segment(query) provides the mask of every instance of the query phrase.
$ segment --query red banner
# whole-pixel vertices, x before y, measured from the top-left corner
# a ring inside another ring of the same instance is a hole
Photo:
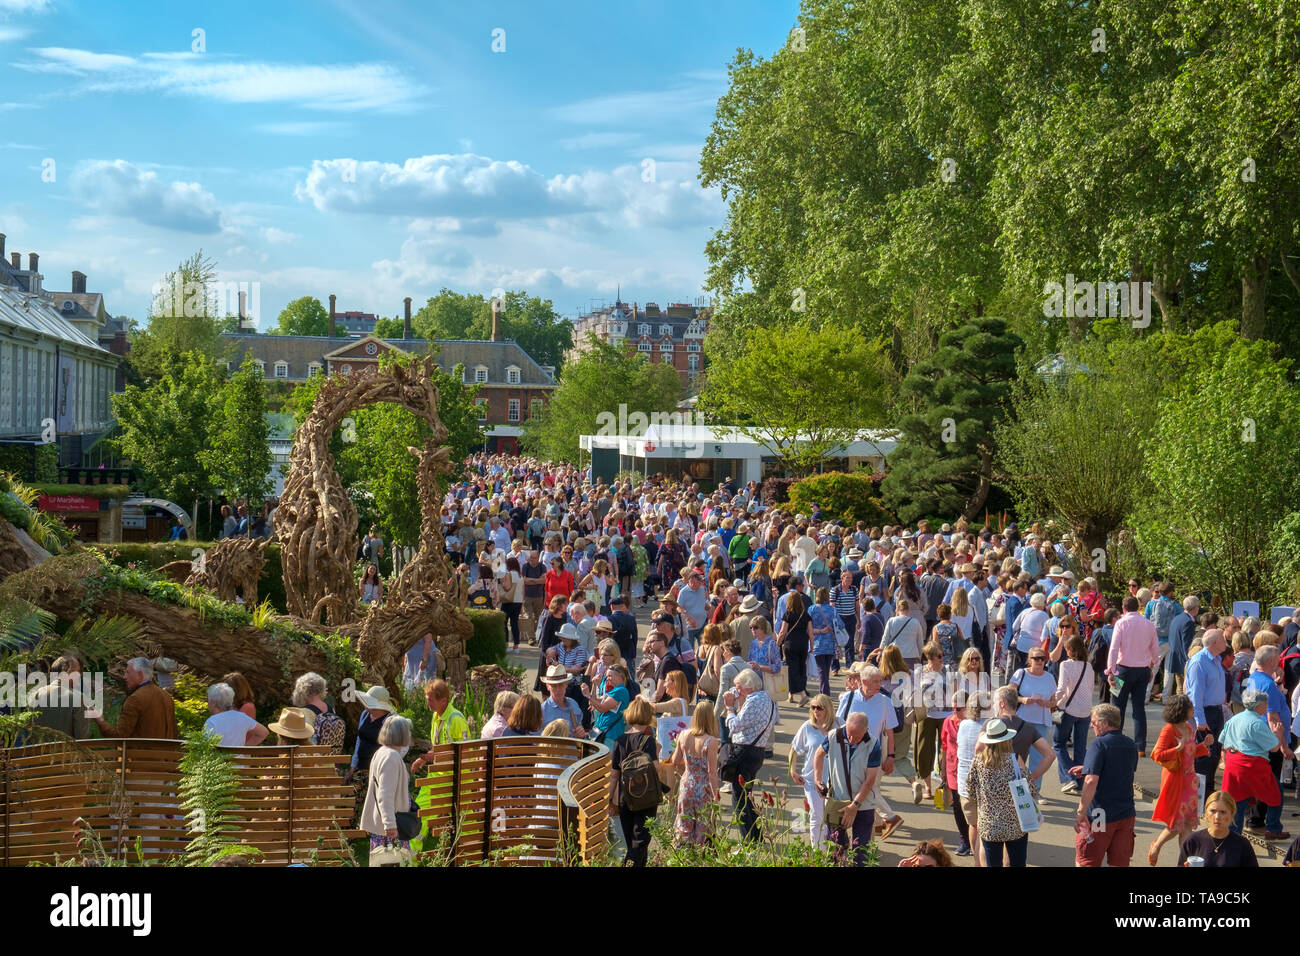
[[[38,510],[53,511],[98,511],[100,507],[99,499],[94,497],[70,495],[41,495],[38,499]]]

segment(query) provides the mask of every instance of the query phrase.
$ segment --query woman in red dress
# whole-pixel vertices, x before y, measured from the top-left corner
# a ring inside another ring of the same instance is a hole
[[[1163,716],[1165,725],[1151,754],[1152,759],[1163,767],[1160,791],[1152,819],[1165,824],[1165,829],[1151,844],[1147,858],[1150,866],[1157,866],[1162,847],[1177,836],[1180,845],[1197,826],[1199,821],[1199,785],[1194,763],[1195,758],[1208,755],[1214,737],[1209,734],[1201,744],[1195,740],[1196,729],[1192,723],[1193,704],[1185,694],[1174,694],[1164,703]]]

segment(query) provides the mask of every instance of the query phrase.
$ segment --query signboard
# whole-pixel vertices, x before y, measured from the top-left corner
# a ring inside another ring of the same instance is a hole
[[[45,511],[60,511],[69,512],[96,511],[100,510],[100,499],[86,496],[68,495],[41,495],[38,499],[38,509]]]
[[[60,355],[57,372],[56,393],[56,428],[61,434],[76,431],[76,360],[70,356]]]
[[[147,530],[147,517],[139,507],[128,506],[123,509],[122,520],[122,528],[128,530]]]

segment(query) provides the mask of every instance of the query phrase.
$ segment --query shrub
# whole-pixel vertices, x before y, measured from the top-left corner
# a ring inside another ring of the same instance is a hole
[[[762,482],[760,489],[760,503],[768,508],[788,501],[790,488],[798,479],[778,477],[770,477]]]
[[[211,547],[215,542],[193,541],[170,541],[166,542],[135,542],[96,546],[97,551],[116,552],[116,556],[110,555],[114,563],[124,567],[131,564],[142,570],[153,571],[171,562],[182,560],[194,560],[193,549]],[[280,544],[272,541],[265,550],[265,562],[258,586],[259,601],[269,600],[278,613],[286,613],[287,609],[283,580]]]
[[[507,658],[507,632],[506,615],[502,611],[466,609],[466,612],[475,630],[466,645],[466,653],[468,660],[468,667],[490,664],[505,665]]]
[[[0,444],[0,471],[13,473],[21,482],[58,482],[58,446],[54,444],[34,445],[24,444]]]
[[[874,497],[875,487],[870,474],[863,472],[851,474],[833,472],[801,479],[789,488],[789,506],[803,514],[811,514],[814,505],[820,505],[824,517],[837,519],[847,524],[862,520],[869,526],[893,523],[895,519],[885,508],[878,497]]]

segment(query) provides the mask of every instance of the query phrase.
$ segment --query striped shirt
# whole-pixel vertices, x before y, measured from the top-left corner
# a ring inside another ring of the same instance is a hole
[[[836,610],[837,614],[843,617],[854,617],[858,596],[858,589],[850,585],[847,589],[837,586],[833,587],[830,592],[830,599]]]

